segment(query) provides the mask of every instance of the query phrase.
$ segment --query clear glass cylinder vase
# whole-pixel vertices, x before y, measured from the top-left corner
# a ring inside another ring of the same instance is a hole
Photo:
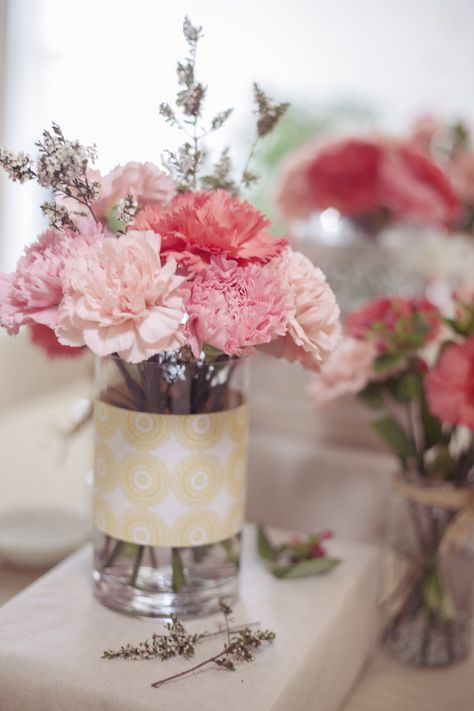
[[[96,597],[106,606],[125,613],[150,617],[168,617],[172,614],[188,617],[210,614],[218,610],[220,600],[235,601],[238,591],[241,533],[244,515],[248,432],[248,359],[219,358],[209,363],[203,359],[185,362],[172,354],[161,354],[152,360],[138,364],[127,363],[115,356],[98,359],[96,369],[96,386],[94,414],[95,437],[93,511],[95,538],[94,588]]]
[[[444,494],[449,493],[455,488],[450,486],[437,488],[441,493],[439,505],[423,504],[423,488],[432,488],[418,482],[416,486],[420,497],[418,501],[399,493],[393,495],[389,512],[387,535],[385,592],[382,605],[385,621],[382,643],[388,653],[407,665],[429,668],[445,667],[464,659],[470,653],[472,602],[474,575],[474,559],[469,530],[459,518],[463,513],[441,503]]]

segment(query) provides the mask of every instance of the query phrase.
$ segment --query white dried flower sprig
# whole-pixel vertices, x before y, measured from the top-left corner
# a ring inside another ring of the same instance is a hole
[[[131,194],[127,194],[127,196],[119,201],[115,209],[116,217],[121,227],[121,232],[125,231],[128,226],[133,223],[138,212],[139,208],[138,202]]]
[[[100,182],[88,180],[88,165],[96,160],[97,154],[95,146],[84,146],[77,140],[67,140],[58,124],[52,122],[52,131],[43,130],[41,139],[35,144],[39,150],[36,161],[29,155],[23,152],[17,153],[4,149],[0,149],[0,164],[12,180],[23,183],[29,180],[36,180],[39,185],[52,190],[56,198],[62,199],[67,198],[73,199],[95,219],[92,204],[100,195]],[[67,208],[56,201],[43,202],[41,208],[53,227],[60,228],[66,227],[76,229]],[[75,213],[81,215],[87,214],[83,211]]]
[[[288,108],[288,103],[274,103],[257,84],[254,84],[254,96],[257,118],[256,135],[240,178],[237,182],[232,175],[233,167],[229,149],[225,147],[210,173],[201,175],[201,171],[207,155],[201,146],[202,139],[223,126],[234,110],[230,108],[216,114],[207,128],[202,122],[203,109],[206,92],[206,86],[195,79],[195,69],[198,43],[202,36],[202,28],[192,24],[187,16],[183,25],[183,33],[189,49],[189,56],[177,65],[178,89],[175,101],[176,109],[166,102],[160,105],[160,113],[167,123],[180,129],[186,134],[188,140],[176,151],[167,151],[163,157],[163,165],[174,177],[180,190],[194,190],[200,187],[206,190],[215,190],[221,188],[237,194],[242,187],[249,187],[258,179],[258,175],[250,170],[249,166],[259,141],[273,130]]]
[[[36,177],[33,167],[33,160],[30,155],[23,152],[14,153],[14,152],[7,149],[0,149],[0,163],[12,181],[22,183],[24,183]]]

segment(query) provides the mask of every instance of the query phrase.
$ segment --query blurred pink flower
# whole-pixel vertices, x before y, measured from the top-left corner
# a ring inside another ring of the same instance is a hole
[[[96,171],[90,171],[90,179],[99,181],[101,185],[101,194],[99,198],[93,205],[94,213],[98,219],[106,220],[112,208],[130,193],[142,207],[148,205],[165,205],[169,203],[176,193],[176,186],[172,177],[162,172],[157,166],[152,163],[130,162],[123,166],[119,165],[103,177]]]
[[[103,236],[101,230],[95,224],[91,233],[79,234],[67,229],[61,233],[51,228],[47,230],[31,245],[25,251],[25,255],[21,257],[14,273],[0,275],[0,324],[11,334],[16,334],[21,326],[39,323],[54,329],[58,316],[58,306],[63,296],[62,274],[66,261],[82,247],[92,244]]]
[[[459,216],[460,206],[458,199],[445,172],[428,157],[410,145],[393,144],[388,146],[380,167],[379,182],[379,195],[380,203],[400,219],[412,220],[424,224],[451,227]]]
[[[204,269],[195,273],[193,281],[185,283],[182,288],[186,309],[189,315],[187,327],[194,354],[198,356],[203,344],[208,344],[231,356],[238,356],[260,344],[269,342],[286,332],[286,317],[284,295],[279,280],[272,270],[259,264],[238,265],[236,262],[217,257]]]
[[[459,214],[459,203],[448,178],[441,168],[412,144],[380,136],[372,138],[354,138],[334,140],[324,143],[320,140],[298,149],[283,165],[277,192],[277,203],[283,218],[290,219],[305,217],[315,210],[323,210],[331,207],[350,217],[360,217],[370,215],[382,210],[389,211],[392,217],[399,220],[410,220],[440,226],[451,226]]]
[[[59,322],[56,332],[62,345],[77,346],[87,345],[94,353],[102,356],[117,353],[125,360],[134,363],[143,361],[163,350],[174,349],[185,344],[183,321],[185,316],[182,297],[179,289],[185,277],[176,276],[176,262],[170,258],[162,267],[160,255],[160,238],[152,232],[129,231],[119,239],[107,237],[89,248],[82,249],[67,263],[64,274],[65,295],[60,309]]]
[[[449,346],[443,351],[438,364],[425,378],[425,389],[430,411],[444,423],[464,425],[474,431],[474,336],[463,343]]]
[[[333,403],[340,397],[347,394],[358,394],[374,377],[373,367],[377,354],[376,345],[372,342],[362,341],[349,337],[345,337],[336,349],[322,366],[319,373],[314,374],[311,378],[309,388],[309,396],[315,406],[319,408],[325,407]]]
[[[375,342],[380,353],[385,352],[389,343],[400,348],[407,344],[413,346],[412,337],[417,334],[423,343],[416,342],[418,347],[435,339],[440,330],[441,322],[438,308],[424,298],[381,297],[370,302],[356,311],[349,314],[346,319],[347,334],[358,339],[369,339]]]
[[[452,182],[453,188],[462,201],[473,208],[474,204],[474,150],[459,150],[454,153],[450,162],[446,167]]]
[[[33,324],[29,327],[30,333],[31,341],[42,349],[49,358],[74,358],[82,355],[86,352],[84,348],[64,346],[60,344],[54,331],[50,328],[41,324]]]
[[[287,249],[282,256],[273,262],[274,269],[280,280],[285,296],[285,305],[288,319],[287,334],[261,349],[265,352],[276,357],[281,357],[293,362],[298,360],[303,366],[317,371],[339,343],[341,334],[339,318],[339,311],[334,294],[321,270],[316,268],[303,254]]]
[[[202,192],[188,193],[177,197],[166,210],[150,209],[142,215],[138,214],[135,226],[153,230],[162,237],[162,252],[164,256],[170,255],[193,271],[206,267],[212,257],[222,257],[233,260],[242,265],[251,262],[265,263],[280,254],[287,244],[287,240],[274,238],[263,230],[271,224],[260,212],[249,203],[223,190],[218,190],[213,192]]]

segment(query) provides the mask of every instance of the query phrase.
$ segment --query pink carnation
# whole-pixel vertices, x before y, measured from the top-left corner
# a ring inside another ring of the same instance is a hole
[[[212,261],[207,268],[196,273],[193,281],[184,284],[183,289],[187,311],[189,315],[188,330],[194,354],[198,355],[203,344],[208,344],[232,356],[237,356],[257,345],[269,342],[286,332],[286,318],[284,296],[278,279],[271,269],[265,268],[258,264],[240,266],[235,262],[221,258]]]
[[[60,344],[54,331],[50,328],[41,324],[34,324],[29,327],[31,339],[33,343],[41,348],[49,358],[75,358],[84,354],[84,349],[75,347],[64,346]]]
[[[287,250],[273,265],[286,296],[285,303],[288,321],[287,334],[262,350],[276,357],[282,357],[292,362],[298,360],[307,368],[318,370],[339,343],[340,335],[339,311],[334,294],[321,270],[317,268],[304,256],[298,252]]]
[[[174,180],[152,163],[130,162],[123,166],[119,165],[103,177],[96,171],[91,171],[91,180],[98,180],[101,184],[101,196],[93,205],[94,213],[98,219],[106,219],[112,208],[129,193],[136,199],[140,206],[151,205],[167,205],[176,193],[176,186]]]
[[[207,266],[213,257],[222,257],[233,260],[242,265],[251,262],[265,263],[280,254],[287,244],[286,240],[274,238],[263,230],[271,224],[256,208],[249,203],[223,190],[212,192],[203,192],[189,193],[177,197],[166,210],[150,209],[137,217],[135,228],[152,229],[162,237],[162,255],[171,255],[181,264],[194,271]]]
[[[377,349],[374,343],[357,340],[350,337],[345,337],[336,349],[322,366],[319,373],[312,376],[309,388],[309,395],[316,407],[324,407],[331,404],[343,395],[360,393],[374,377],[373,367],[377,354]]]
[[[395,339],[400,347],[406,342],[411,343],[412,336],[417,332],[425,344],[435,339],[439,332],[441,324],[438,308],[424,298],[380,297],[347,316],[346,323],[348,334],[358,339],[373,339],[380,352],[386,352],[388,343]]]
[[[474,336],[462,344],[451,345],[444,350],[438,364],[425,378],[425,389],[430,411],[445,423],[464,425],[474,431]]]
[[[179,289],[185,278],[176,276],[176,262],[170,258],[162,267],[160,256],[160,238],[152,232],[128,231],[126,235],[119,238],[107,237],[90,248],[82,249],[67,265],[64,273],[65,295],[61,305],[59,323],[56,331],[62,344],[72,346],[86,345],[95,353],[102,356],[117,353],[128,362],[142,362],[161,351],[181,347],[185,342],[183,323],[185,313]]]
[[[102,238],[102,231],[95,225],[94,230],[87,234],[79,235],[72,231],[67,230],[59,232],[51,228],[45,231],[38,240],[27,248],[25,254],[19,261],[15,273],[0,275],[0,324],[11,334],[16,334],[21,326],[39,323],[54,329],[58,316],[58,306],[63,296],[62,275],[65,263],[77,250]]]

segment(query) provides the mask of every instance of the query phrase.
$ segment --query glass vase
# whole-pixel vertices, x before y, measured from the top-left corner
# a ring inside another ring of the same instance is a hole
[[[390,509],[387,532],[386,571],[386,590],[382,606],[385,618],[382,642],[385,650],[405,664],[425,668],[445,667],[464,659],[470,652],[474,559],[469,539],[469,527],[459,526],[459,517],[464,514],[440,503],[456,488],[449,485],[435,489],[441,492],[439,504],[423,504],[423,488],[432,488],[418,480],[415,491],[422,492],[418,500],[399,494],[394,495]]]
[[[185,362],[170,354],[163,354],[139,365],[127,363],[115,356],[99,359],[96,366],[94,482],[93,493],[93,517],[95,536],[95,558],[93,578],[96,597],[106,606],[125,613],[150,617],[168,617],[172,614],[188,617],[210,614],[218,610],[221,598],[230,603],[237,597],[241,535],[244,516],[248,429],[247,381],[248,359],[218,359],[211,363],[202,360]]]
[[[343,315],[350,312],[381,296],[398,295],[409,297],[423,293],[429,276],[427,272],[427,258],[414,260],[415,244],[419,253],[423,235],[421,228],[406,225],[394,228],[385,224],[386,218],[383,214],[376,214],[370,219],[353,219],[341,215],[337,210],[330,208],[319,213],[315,213],[307,219],[293,223],[291,229],[296,245],[311,261],[322,269],[335,293]]]

